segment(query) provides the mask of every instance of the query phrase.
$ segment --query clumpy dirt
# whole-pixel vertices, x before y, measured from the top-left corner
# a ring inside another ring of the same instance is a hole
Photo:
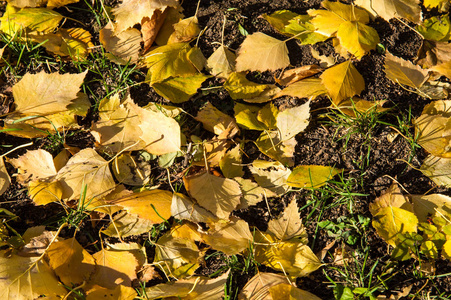
[[[428,154],[423,150],[417,148],[414,154],[409,144],[400,134],[390,141],[398,118],[410,114],[412,119],[419,116],[429,100],[406,90],[386,78],[384,71],[384,53],[373,51],[358,61],[352,61],[364,78],[366,86],[360,97],[367,100],[386,100],[384,107],[391,109],[380,116],[381,123],[353,132],[355,128],[338,126],[333,123],[334,115],[328,107],[330,103],[326,97],[319,97],[311,103],[311,120],[307,129],[297,137],[297,145],[295,151],[295,165],[326,165],[344,169],[345,177],[354,180],[351,200],[343,202],[341,197],[333,193],[323,194],[316,191],[291,192],[280,199],[269,199],[247,209],[236,211],[234,215],[241,218],[259,230],[266,230],[270,215],[277,216],[290,201],[295,199],[299,205],[313,252],[318,253],[331,243],[336,242],[324,259],[325,263],[333,263],[333,253],[346,246],[350,255],[354,255],[358,263],[366,262],[364,267],[351,263],[347,268],[347,272],[367,274],[374,267],[374,285],[378,286],[381,294],[388,297],[395,292],[412,285],[411,295],[451,295],[451,278],[446,276],[427,277],[418,272],[419,262],[412,260],[397,263],[391,260],[387,244],[377,235],[371,224],[361,230],[357,240],[352,246],[339,237],[330,236],[318,226],[321,221],[355,220],[360,216],[372,218],[367,206],[396,180],[412,194],[423,194],[436,187],[432,181],[416,170]],[[319,9],[321,0],[302,1],[296,0],[227,0],[221,1],[201,0],[197,11],[197,1],[185,0],[182,5],[186,16],[192,16],[197,12],[200,27],[206,29],[197,42],[205,57],[209,57],[216,49],[221,41],[232,50],[237,50],[246,37],[240,31],[240,26],[249,33],[262,32],[282,40],[286,38],[278,33],[260,16],[284,9],[303,14],[309,9]],[[24,188],[13,180],[13,185],[0,199],[2,206],[22,217],[12,225],[21,233],[30,226],[45,225],[55,228],[56,217],[65,212],[59,204],[36,207],[27,196]],[[422,42],[418,34],[397,20],[387,22],[378,17],[368,25],[377,30],[382,44],[393,55],[413,61]],[[297,286],[314,294],[323,299],[334,299],[334,284],[340,284],[350,287],[361,287],[369,281],[360,282],[357,275],[349,282],[343,282],[343,276],[328,265],[305,277],[296,279]],[[330,41],[304,46],[291,39],[287,44],[292,67],[319,63],[311,54],[312,47],[323,55],[335,55]],[[208,94],[196,96],[190,101],[179,106],[194,117],[207,100],[223,112],[233,115],[234,102],[225,90],[219,89]],[[95,146],[93,138],[86,130],[97,117],[97,112],[91,111],[87,117],[78,121],[84,130],[68,134],[64,143],[69,146],[83,148]],[[87,217],[82,224],[83,231],[77,233],[77,237],[86,249],[94,251],[99,244],[97,232],[105,224],[101,221],[91,224]],[[130,93],[135,102],[142,106],[152,102],[168,104],[146,84],[132,86]],[[195,273],[207,275],[226,269],[228,259],[209,250],[206,259]],[[1,74],[0,83],[0,113],[7,113],[12,103],[11,87],[15,79]],[[82,22],[96,40],[99,28],[93,17],[77,9],[72,17]],[[253,266],[246,274],[238,273],[233,275],[233,281],[238,290],[257,272],[274,271],[262,266]],[[193,118],[186,118],[186,136],[195,135],[204,138],[212,136]],[[29,141],[0,133],[0,154]],[[101,99],[108,93],[98,82],[99,74],[89,74],[87,86]],[[253,143],[246,143],[243,163],[251,163],[255,158],[265,159]],[[250,73],[247,78],[256,82],[274,83],[274,77],[281,73],[264,72],[258,74]],[[275,104],[280,107],[289,107],[303,103],[306,99],[293,99],[285,97],[276,100]],[[451,273],[451,267],[449,261],[437,260],[435,275]],[[167,178],[166,170],[153,165],[153,170],[156,182],[161,179],[163,188],[169,188],[163,179]],[[48,139],[38,139],[30,149],[50,147],[54,143]],[[23,65],[18,75],[28,72],[37,73],[46,66],[40,65],[32,69]],[[219,87],[224,81],[220,79],[209,79],[203,87]],[[184,171],[181,161],[177,161],[171,169],[172,174],[180,174]],[[134,82],[143,82],[146,72],[136,72],[133,76]],[[242,135],[249,139],[255,139],[259,134],[245,130]],[[436,192],[451,195],[450,189],[436,188]],[[181,176],[173,176],[173,185],[182,183]],[[340,189],[340,182],[331,183],[331,189]],[[18,157],[26,150],[19,150],[9,157]],[[368,257],[359,256],[364,248],[368,249]],[[119,1],[105,1],[106,5],[115,6]],[[66,230],[63,235],[72,236],[74,231]],[[336,269],[344,272],[345,268],[337,264]],[[89,95],[93,105],[98,100]],[[85,3],[79,3],[76,7],[85,7]],[[377,275],[384,280],[384,285],[378,280]],[[7,164],[10,174],[15,171]],[[239,257],[239,264],[244,264],[243,258]],[[69,65],[66,71],[76,67]],[[408,132],[413,135],[413,128]],[[419,274],[415,279],[412,274]]]

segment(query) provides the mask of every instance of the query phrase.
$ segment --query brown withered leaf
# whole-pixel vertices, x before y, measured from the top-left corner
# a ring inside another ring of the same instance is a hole
[[[156,38],[161,27],[164,23],[168,10],[169,9],[164,9],[163,11],[159,10],[155,10],[153,14],[150,18],[148,17],[144,17],[141,22],[141,31],[143,38],[144,44],[143,49],[143,53],[146,53],[151,47]]]
[[[287,86],[291,84],[299,81],[305,78],[310,77],[322,71],[322,68],[316,65],[307,65],[296,68],[284,71],[281,77],[279,78],[275,78],[275,81],[279,84],[285,86]]]
[[[416,63],[424,68],[429,68],[436,65],[442,64],[451,60],[451,45],[447,42],[437,42],[433,41],[423,40],[423,44],[419,49],[417,55],[418,59]]]

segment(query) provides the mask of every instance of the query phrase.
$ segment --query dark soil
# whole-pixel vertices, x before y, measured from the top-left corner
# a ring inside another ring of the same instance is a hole
[[[342,217],[355,221],[359,215],[371,218],[367,205],[389,187],[395,178],[411,194],[423,194],[436,187],[433,182],[416,170],[427,155],[424,150],[418,148],[414,154],[409,144],[400,134],[391,142],[387,137],[394,132],[387,124],[397,125],[397,118],[411,114],[412,119],[419,116],[429,100],[407,91],[386,78],[384,71],[384,55],[373,51],[354,64],[365,80],[366,87],[359,97],[368,100],[388,100],[384,107],[392,108],[380,117],[384,124],[380,123],[369,129],[372,136],[368,139],[361,133],[347,135],[350,129],[334,125],[324,114],[331,113],[327,108],[330,104],[327,98],[319,97],[312,104],[311,122],[307,129],[297,137],[297,146],[295,152],[295,165],[326,165],[345,169],[346,177],[355,179],[352,192],[361,195],[353,197],[352,205],[342,202],[337,195],[305,191],[290,193],[279,199],[268,199],[272,215],[277,215],[292,198],[297,200],[307,229],[312,250],[317,254],[332,242],[337,243],[328,251],[332,254],[346,244],[350,248],[349,252],[361,263],[365,260],[363,271],[355,263],[348,266],[347,271],[355,274],[353,282],[344,282],[340,273],[329,268],[322,268],[305,278],[298,278],[297,285],[325,300],[334,299],[333,282],[351,287],[361,287],[357,274],[360,270],[366,275],[374,265],[374,283],[378,275],[384,280],[385,288],[381,285],[382,295],[390,296],[408,286],[413,285],[410,295],[441,295],[447,297],[451,296],[451,278],[446,276],[427,277],[418,273],[419,262],[412,260],[397,263],[391,260],[387,244],[378,236],[371,224],[358,235],[358,240],[352,245],[339,237],[332,237],[318,227],[318,222],[328,220],[336,222]],[[224,45],[236,50],[246,37],[240,33],[239,24],[249,33],[262,32],[282,40],[286,38],[275,31],[260,15],[284,9],[304,14],[310,9],[320,7],[321,0],[300,1],[296,0],[225,0],[221,1],[201,0],[197,14],[201,28],[207,28],[197,43],[206,58],[213,53],[221,39],[224,17],[227,18],[224,35]],[[1,206],[20,216],[20,221],[10,224],[20,233],[32,226],[42,225],[57,226],[53,221],[64,211],[58,204],[36,207],[27,196],[25,189],[15,182],[13,177],[13,186],[0,197]],[[368,25],[376,29],[385,48],[394,55],[413,61],[422,42],[421,38],[407,26],[396,20],[387,22],[379,17]],[[316,48],[321,54],[332,55],[334,51],[330,41],[310,46],[303,46],[292,40],[288,43],[292,68],[319,62],[311,56],[310,47]],[[188,113],[195,116],[206,100],[225,113],[233,114],[233,101],[224,90],[195,98],[191,101],[180,105]],[[261,231],[266,229],[269,216],[266,203],[261,203],[248,209],[233,213]],[[166,103],[146,83],[131,88],[130,93],[135,102],[142,106],[151,102]],[[88,250],[95,250],[98,229],[106,223],[92,224],[85,219],[81,232],[76,233],[80,242]],[[82,130],[68,136],[66,144],[75,147],[84,148],[93,146],[93,139],[88,132]],[[225,257],[213,256],[195,273],[209,275],[224,267]],[[12,97],[10,89],[15,80],[2,74],[1,79],[0,95],[6,99],[0,111],[8,110]],[[0,133],[0,154],[29,141]],[[62,14],[83,22],[96,41],[98,30],[92,16],[75,11],[77,15]],[[188,136],[194,134],[203,138],[211,136],[193,119],[187,118],[189,132],[184,132]],[[252,143],[247,143],[245,150],[248,156],[243,163],[248,163],[257,158],[265,159]],[[265,72],[261,74],[249,74],[249,79],[259,82],[273,83],[275,73]],[[276,100],[276,106],[289,107],[303,103],[305,99],[291,99],[287,97]],[[451,267],[449,261],[437,260],[435,275],[451,273]],[[194,16],[198,1],[187,0],[182,3],[185,16]],[[91,74],[89,87],[101,98],[108,93],[94,81],[99,75]],[[155,184],[160,178],[167,189],[166,170],[154,166]],[[254,273],[236,275],[233,280],[241,288]],[[54,144],[48,139],[38,139],[30,149],[43,148]],[[87,129],[97,116],[93,112],[79,123]],[[182,161],[178,161],[171,168],[171,174],[178,174],[183,171]],[[32,69],[24,65],[18,76],[30,72],[38,72],[43,66]],[[222,84],[221,79],[210,79],[204,86],[218,86]],[[451,195],[451,190],[437,187],[435,192]],[[135,73],[135,81],[144,81],[144,73]],[[359,250],[369,249],[367,258],[359,257]],[[255,132],[245,131],[243,135],[255,139]],[[26,151],[21,149],[8,157],[17,157]],[[329,255],[324,258],[325,263],[331,263],[334,259]],[[182,184],[181,177],[174,176],[175,184]],[[116,1],[105,1],[105,5],[115,6]],[[259,271],[273,271],[259,265]],[[332,183],[330,188],[339,187],[339,183]],[[8,172],[13,173],[14,169],[8,164]],[[319,199],[318,203],[312,204],[311,199]],[[71,236],[73,230],[62,233]],[[338,270],[344,272],[344,267],[336,266]],[[76,7],[86,7],[83,2]],[[91,95],[89,100],[96,102]],[[416,278],[411,274],[419,274]]]

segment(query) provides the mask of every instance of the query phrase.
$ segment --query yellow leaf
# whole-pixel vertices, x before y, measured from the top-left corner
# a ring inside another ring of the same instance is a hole
[[[164,190],[155,189],[135,193],[109,201],[109,203],[115,204],[123,207],[130,213],[139,215],[139,217],[153,222],[158,224],[159,223],[164,222],[171,217],[171,213],[172,193]]]
[[[442,249],[442,256],[446,259],[451,260],[451,240],[447,240],[443,246]]]
[[[46,262],[40,257],[23,257],[16,255],[12,255],[9,259],[4,251],[0,251],[0,298],[6,300],[24,300],[37,299],[40,295],[57,296],[63,296],[68,292],[63,288]]]
[[[300,188],[317,188],[324,185],[333,177],[343,171],[342,169],[338,169],[331,167],[326,166],[310,165],[304,166],[298,166],[294,168],[287,180],[287,185]]]
[[[141,49],[141,44],[142,40],[140,31],[134,28],[128,29],[117,34],[114,34],[113,28],[110,22],[104,28],[100,30],[99,35],[99,40],[107,51],[111,53],[108,57],[113,61],[120,64],[124,65],[130,63],[132,64],[137,62],[139,57],[139,52]]]
[[[203,127],[207,130],[214,133],[219,136],[218,139],[231,138],[236,135],[240,131],[234,119],[228,115],[222,112],[216,108],[208,101],[205,106],[201,109],[195,119],[203,124]]]
[[[291,170],[285,167],[279,162],[271,163],[271,166],[265,166],[267,165],[259,166],[258,161],[254,161],[252,166],[248,166],[253,175],[256,182],[262,187],[270,190],[279,196],[285,194],[290,188],[287,184],[287,179],[291,173]]]
[[[75,238],[71,238],[65,240],[52,243],[47,250],[47,258],[48,256],[50,266],[55,272],[63,283],[68,286],[77,285],[89,280],[90,276],[94,272],[96,265],[94,258],[79,244]]]
[[[210,141],[206,141],[202,143],[202,151],[199,156],[199,160],[195,159],[192,165],[201,166],[205,166],[205,157],[207,162],[210,167],[218,167],[221,160],[232,143],[228,140],[222,139],[213,139]],[[204,155],[201,154],[206,154]]]
[[[233,72],[228,78],[226,82],[224,83],[223,87],[228,91],[230,96],[235,100],[240,99],[247,99],[259,96],[262,93],[270,86],[263,84],[259,84],[249,81],[246,77],[244,73]]]
[[[293,137],[289,139],[282,140],[280,131],[263,131],[260,135],[255,142],[256,146],[258,147],[261,152],[269,157],[278,161],[285,165],[292,166],[294,165],[294,159],[293,161],[295,147],[297,143],[296,139]]]
[[[219,163],[219,165],[224,176],[227,178],[241,177],[244,176],[244,172],[242,166],[241,167],[242,162],[241,157],[241,149],[240,145],[238,145],[233,148],[227,152],[225,154],[221,159]]]
[[[347,61],[342,63],[334,66],[324,71],[320,77],[324,86],[325,86],[334,104],[339,105],[341,101],[345,100],[361,92],[365,89],[365,83],[363,78],[361,75],[353,65],[350,59]]]
[[[241,193],[240,187],[238,183],[230,179],[217,177],[207,172],[205,172],[198,174],[183,178],[185,186],[191,196],[203,207],[207,209],[215,215],[222,219],[228,219],[229,215],[236,207],[240,203]]]
[[[237,124],[246,129],[253,130],[257,130],[261,131],[269,129],[267,126],[258,119],[258,112],[262,109],[258,106],[253,105],[243,104],[237,102],[234,107],[235,117]]]
[[[142,186],[148,183],[151,172],[151,166],[147,162],[135,160],[131,154],[127,153],[123,153],[114,159],[112,169],[116,179],[121,183],[134,186]]]
[[[277,239],[282,241],[289,240],[294,238],[299,239],[301,243],[308,244],[308,238],[307,233],[302,223],[300,216],[298,207],[295,200],[292,200],[280,215],[279,219],[273,219],[268,222],[268,227],[267,232],[273,234]]]
[[[322,300],[319,298],[311,293],[295,287],[293,285],[286,283],[283,283],[276,285],[269,288],[269,292],[273,300],[274,299],[278,299],[295,300],[299,299],[308,300]]]
[[[67,5],[72,3],[76,3],[80,1],[78,0],[48,0],[47,5],[48,8],[59,7]]]
[[[451,106],[451,100],[437,100],[439,101],[434,101],[424,107],[422,115],[414,120],[415,128],[415,133],[418,138],[418,143],[427,151],[433,155],[438,157],[451,158],[451,148],[450,150],[451,133],[449,127],[450,120],[449,113]]]
[[[86,148],[75,154],[64,167],[59,170],[55,179],[61,182],[64,190],[63,197],[65,199],[79,199],[86,186],[85,201],[88,201],[94,197],[110,193],[116,185],[109,169],[108,162],[101,157],[93,148]]]
[[[117,34],[129,28],[134,26],[136,24],[141,23],[142,19],[146,17],[151,18],[156,9],[163,11],[167,6],[177,7],[179,4],[178,0],[151,0],[147,1],[137,0],[125,0],[117,7],[112,10],[113,15],[116,17],[116,26],[115,30]]]
[[[279,10],[269,15],[265,14],[262,15],[263,18],[270,23],[271,26],[275,28],[278,32],[283,33],[285,33],[285,28],[288,24],[289,26],[289,21],[298,16],[300,16],[298,14],[288,10]]]
[[[29,195],[33,202],[37,205],[45,205],[52,202],[58,201],[62,199],[63,193],[63,188],[61,183],[57,181],[53,181],[49,180],[41,180],[31,181],[28,186]]]
[[[286,86],[290,85],[301,80],[312,76],[322,71],[322,70],[323,69],[316,65],[306,65],[294,69],[286,70],[285,70],[280,78],[275,78],[276,82],[281,85]]]
[[[289,282],[285,276],[279,274],[271,273],[259,272],[248,281],[241,291],[239,295],[239,299],[258,300],[275,300],[280,298],[272,298],[269,293],[269,289],[274,286],[285,283]]]
[[[240,219],[233,217],[231,221],[221,221],[214,223],[214,227],[209,229],[206,234],[202,234],[202,237],[206,244],[210,245],[213,249],[221,251],[227,255],[233,255],[238,254],[250,247],[253,241],[253,237],[250,231],[248,223]]]
[[[57,12],[50,9],[44,8],[24,8],[14,13],[5,14],[0,20],[1,24],[0,26],[0,30],[7,34],[12,35],[23,29],[27,29],[31,31],[36,31],[42,33],[50,33],[57,29],[60,22],[64,17]]]
[[[444,217],[448,219],[448,221],[451,216],[451,197],[445,195],[439,194],[432,194],[428,195],[410,195],[413,203],[413,210],[415,214],[420,222],[427,222],[429,217],[434,216]]]
[[[377,31],[371,27],[359,22],[351,22],[347,21],[342,23],[339,27],[337,32],[337,36],[340,41],[341,45],[346,48],[346,50],[352,54],[358,59],[360,59],[366,54],[372,50],[374,50],[380,41]]]
[[[137,278],[136,274],[139,264],[135,256],[131,251],[127,250],[116,251],[114,250],[103,249],[95,253],[91,256],[95,259],[97,265],[95,269],[95,272],[91,277],[89,286],[98,285],[110,289],[115,289],[118,285],[122,285],[130,287],[133,280]],[[89,290],[87,287],[86,289],[89,294]]]
[[[198,20],[196,16],[191,16],[193,17],[186,18],[173,25],[174,31],[169,38],[167,43],[170,44],[172,43],[189,42],[196,38],[200,34],[200,29],[198,24]]]
[[[87,293],[86,300],[96,300],[100,299],[107,300],[132,300],[136,298],[137,294],[135,289],[131,287],[127,287],[123,285],[118,285],[113,289],[109,289],[96,285]]]
[[[387,52],[384,66],[386,75],[389,79],[396,83],[409,86],[415,88],[420,88],[423,84],[428,78],[428,70],[420,68],[421,67],[403,59],[395,56]]]
[[[376,230],[379,236],[381,236],[389,245],[393,246],[397,246],[400,242],[399,234],[409,233],[413,233],[417,232],[418,218],[412,212],[398,207],[388,206],[379,209],[373,217],[372,225]]]
[[[206,75],[200,74],[195,74],[197,75],[182,77],[171,77],[160,82],[153,83],[152,86],[157,93],[164,98],[174,103],[182,103],[188,101],[192,96],[196,94],[198,89],[201,88],[202,83],[207,79],[211,77]]]
[[[365,24],[369,22],[369,16],[367,12],[363,9],[356,7],[353,5],[344,4],[339,2],[326,1],[321,2],[321,6],[332,12],[341,18],[347,21],[353,21],[360,22]]]
[[[289,96],[301,98],[306,98],[313,99],[319,96],[327,93],[327,90],[319,78],[308,78],[291,84],[273,97],[274,98],[285,96]]]
[[[4,162],[3,157],[0,157],[0,195],[2,195],[9,187],[11,183],[11,180],[6,169]]]
[[[448,0],[424,0],[423,5],[429,10],[430,10],[434,8],[438,8],[438,11],[441,12],[446,12],[449,10],[449,6],[450,4]]]
[[[164,271],[166,275],[174,277],[178,279],[193,275],[194,271],[199,267],[198,261],[202,256],[194,240],[174,237],[171,232],[168,232],[161,237],[160,237],[156,243],[154,263]]]
[[[106,229],[101,231],[103,233],[109,236],[114,237],[119,237],[123,238],[128,237],[134,235],[139,235],[150,231],[155,223],[149,220],[144,219],[135,214],[131,214],[124,211],[122,213],[116,214],[110,224]]]
[[[219,46],[208,59],[207,62],[207,70],[214,76],[223,78],[227,78],[231,73],[235,71],[235,65],[236,55],[223,45]]]
[[[8,4],[13,6],[17,8],[34,7],[38,7],[43,6],[46,4],[47,0],[8,0]]]
[[[445,158],[437,157],[431,154],[424,160],[419,170],[426,176],[430,178],[433,182],[439,186],[451,187],[451,158]]]
[[[255,258],[258,262],[277,270],[286,272],[294,277],[299,277],[306,276],[320,267],[321,263],[317,256],[312,251],[309,247],[301,242],[287,241],[277,241],[269,234],[257,232],[255,239]]]
[[[77,74],[64,74],[54,73],[48,74],[43,71],[37,74],[25,74],[21,80],[13,86],[12,91],[14,98],[17,113],[29,116],[36,115],[47,115],[65,111],[69,105],[75,101],[78,97],[78,93],[86,75],[87,71]]]
[[[402,194],[399,186],[394,182],[390,187],[390,188],[386,190],[382,193],[380,197],[376,198],[374,202],[369,204],[369,208],[370,212],[374,215],[378,213],[381,208],[394,207],[401,208],[408,211],[413,212],[413,208],[412,204],[408,201],[407,197]]]
[[[147,54],[144,59],[144,63],[149,69],[145,80],[151,85],[157,82],[160,82],[171,77],[188,76],[194,75],[198,73],[198,70],[189,58],[189,52],[192,48],[186,43],[176,43],[158,47]]]
[[[139,126],[142,132],[140,137],[146,145],[145,150],[151,154],[160,155],[180,151],[181,145],[181,133],[179,124],[172,118],[168,117],[161,111],[156,112],[146,109],[141,109],[139,115],[141,122]]]
[[[332,11],[322,10],[309,10],[308,13],[310,16],[315,17],[310,21],[315,28],[317,32],[326,36],[330,37],[336,33],[340,25],[347,20],[341,16]]]
[[[271,71],[287,67],[290,63],[288,55],[288,50],[284,41],[280,41],[261,32],[257,32],[251,35],[248,35],[240,47],[237,55],[236,64],[236,70],[239,72],[248,70],[253,71],[259,71],[263,72],[268,70]]]
[[[54,164],[52,155],[48,151],[41,149],[36,150],[29,150],[23,155],[16,159],[10,159],[9,161],[14,167],[18,169],[19,175],[15,177],[17,181],[23,184],[29,181],[34,181],[40,179],[45,179],[54,176],[57,172]]]
[[[357,0],[355,4],[363,7],[368,10],[376,13],[388,22],[393,18],[404,18],[417,24],[421,22],[421,9],[419,5],[420,1],[418,0]]]
[[[195,223],[203,222],[206,223],[213,223],[218,221],[218,218],[210,212],[198,205],[192,200],[187,196],[178,193],[174,193],[171,206],[171,213],[175,218],[184,220],[188,220]]]
[[[299,133],[305,130],[309,124],[310,110],[310,101],[308,101],[304,104],[296,107],[286,109],[278,113],[276,118],[277,122],[277,128],[280,133],[280,140],[285,141],[290,139],[294,137]]]
[[[249,179],[244,179],[241,177],[235,177],[234,180],[238,182],[240,185],[241,190],[243,194],[242,200],[240,204],[237,209],[245,209],[262,201],[263,201],[264,197],[267,198],[275,197],[277,195],[270,190],[259,186],[258,184],[254,182]]]
[[[190,300],[214,300],[221,299],[224,295],[224,287],[227,281],[230,272],[227,272],[222,275],[213,279],[201,276],[194,276],[188,279],[163,284],[159,284],[152,287],[146,288],[146,295],[149,300],[164,298]]]

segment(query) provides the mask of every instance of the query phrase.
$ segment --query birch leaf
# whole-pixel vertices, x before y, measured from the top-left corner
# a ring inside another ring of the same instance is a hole
[[[31,31],[36,31],[42,33],[50,33],[57,29],[58,25],[64,17],[57,12],[47,8],[24,8],[16,12],[11,14],[5,15],[0,19],[1,23],[0,29],[4,32],[13,35],[17,31],[21,29],[27,29]]]
[[[44,260],[40,257],[22,257],[17,255],[13,255],[8,259],[5,251],[1,251],[0,256],[0,298],[7,300],[22,300],[37,299],[40,295],[57,296],[62,296],[67,294],[67,290],[63,288],[50,268]]]
[[[293,12],[289,10],[279,10],[269,15],[265,14],[264,13],[261,17],[263,18],[270,23],[271,26],[281,33],[285,33],[285,28],[288,24],[289,26],[289,21],[298,16],[300,16],[298,14]]]
[[[273,192],[268,189],[262,187],[257,184],[249,179],[244,179],[241,177],[235,177],[234,180],[239,183],[243,194],[242,200],[240,204],[237,209],[245,209],[251,206],[255,205],[260,202],[263,201],[264,197],[267,198],[276,197],[277,195]]]
[[[311,293],[295,287],[290,284],[286,283],[282,283],[271,287],[269,289],[270,294],[273,300],[274,299],[278,299],[294,300],[298,299],[309,300],[321,300],[320,298]]]
[[[365,84],[364,80],[362,76],[352,64],[351,60],[342,63],[334,66],[324,71],[320,77],[324,86],[325,86],[334,104],[339,105],[340,102],[355,95],[361,93],[365,88]]]
[[[274,286],[281,284],[288,283],[289,281],[285,276],[273,273],[258,272],[257,274],[248,281],[241,291],[239,295],[239,299],[258,300],[274,300],[278,298],[272,298],[270,295],[269,289]]]
[[[181,20],[177,23],[173,25],[174,31],[171,35],[168,40],[168,44],[175,43],[189,42],[196,38],[201,31],[199,25],[198,19],[195,15],[191,17],[187,18]]]
[[[282,213],[278,219],[273,219],[268,222],[268,227],[267,232],[273,234],[277,239],[282,241],[297,238],[307,245],[308,239],[307,233],[302,223],[300,216],[298,207],[295,200],[292,200],[287,206]]]
[[[286,109],[278,113],[276,118],[277,122],[277,127],[280,132],[280,137],[281,141],[289,140],[294,137],[299,133],[305,130],[309,124],[310,112],[310,101],[308,101],[304,104],[296,107]]]
[[[21,80],[13,86],[12,90],[16,108],[16,112],[29,116],[34,115],[47,115],[65,111],[69,105],[77,99],[80,87],[88,71],[77,74],[64,74],[54,73],[48,74],[43,71],[37,74],[25,74]]]
[[[2,195],[9,187],[11,183],[11,180],[6,169],[4,162],[3,157],[0,157],[0,195]]]
[[[235,65],[236,55],[223,45],[219,46],[208,59],[207,62],[207,70],[214,76],[223,78],[227,78],[231,73],[235,71]]]
[[[149,220],[143,218],[139,218],[138,214],[132,214],[124,211],[114,216],[114,217],[111,223],[106,229],[101,231],[103,233],[109,236],[114,237],[119,237],[123,238],[128,237],[134,235],[139,235],[150,231],[155,223]]]
[[[116,27],[115,31],[119,33],[129,28],[134,26],[136,24],[141,23],[142,19],[146,17],[151,18],[156,9],[163,11],[162,10],[169,6],[175,7],[179,5],[178,0],[152,0],[148,1],[136,0],[125,0],[117,7],[112,10],[113,15],[116,17]]]
[[[109,22],[104,28],[100,30],[99,35],[99,40],[105,48],[111,55],[107,55],[111,61],[124,65],[130,63],[132,64],[137,62],[139,57],[139,52],[141,49],[141,44],[142,40],[140,31],[134,28],[131,28],[117,34],[114,34],[113,27]]]
[[[198,89],[201,88],[202,84],[206,79],[211,78],[211,76],[200,74],[195,74],[197,75],[182,77],[171,77],[160,82],[155,82],[152,86],[157,93],[164,98],[174,103],[182,103],[187,101],[196,94]]]
[[[223,86],[229,93],[232,99],[236,100],[239,99],[247,99],[259,96],[262,93],[269,87],[268,85],[260,84],[255,83],[250,81],[246,78],[245,74],[241,73],[233,72],[227,79]]]
[[[183,179],[187,190],[194,199],[203,207],[207,209],[215,215],[222,219],[227,219],[232,211],[240,204],[241,192],[240,187],[238,183],[230,179],[217,177],[207,172],[204,172],[199,174],[190,176]]]
[[[372,50],[375,50],[377,45],[380,41],[379,36],[376,30],[362,23],[358,22],[351,22],[347,21],[342,23],[339,27],[336,35],[339,40],[341,45],[350,53],[354,55],[357,59],[361,59],[364,55],[368,53]]]
[[[148,183],[151,172],[151,167],[148,162],[135,160],[131,154],[127,153],[123,153],[114,159],[112,169],[116,179],[121,183],[133,186],[142,186]]]
[[[266,188],[270,190],[279,196],[287,192],[290,188],[287,184],[287,180],[291,172],[291,170],[285,167],[279,162],[272,162],[268,165],[259,166],[259,161],[254,161],[252,165],[249,168],[253,175],[255,180],[261,187]]]
[[[317,188],[327,183],[327,181],[344,170],[331,167],[325,166],[310,165],[308,166],[298,166],[294,168],[287,180],[287,185],[300,188]]]
[[[295,164],[293,159],[294,155],[295,147],[297,143],[296,139],[293,137],[289,139],[283,140],[280,135],[281,133],[278,131],[265,131],[260,134],[255,143],[261,152],[269,157],[278,161],[285,165],[292,166]]]
[[[225,154],[221,159],[219,163],[219,165],[224,176],[227,178],[241,177],[245,175],[244,174],[243,167],[241,166],[242,162],[241,155],[241,149],[240,145],[238,145],[233,148],[227,152]]]
[[[77,285],[89,280],[90,276],[94,272],[96,265],[94,258],[79,244],[75,238],[72,238],[52,243],[47,250],[47,254],[51,268],[53,269],[63,283],[68,286]]]
[[[10,159],[9,161],[14,167],[18,169],[18,176],[16,177],[17,181],[23,184],[29,181],[34,181],[40,179],[45,179],[53,176],[57,174],[52,155],[48,151],[41,149],[36,150],[29,150],[21,156],[15,159]]]
[[[105,288],[97,285],[94,285],[87,293],[86,300],[96,300],[100,299],[107,300],[132,300],[137,297],[137,293],[135,289],[131,287],[127,287],[123,285],[119,285],[112,289]]]
[[[228,115],[222,112],[216,108],[208,101],[207,103],[199,112],[195,119],[203,124],[203,127],[207,130],[214,133],[219,136],[220,139],[231,138],[236,135],[240,131],[234,119]]]
[[[433,182],[439,186],[451,187],[451,158],[445,158],[437,157],[431,154],[424,160],[419,170],[426,176],[430,178]]]
[[[384,66],[386,75],[389,79],[396,83],[409,86],[415,88],[419,89],[428,78],[428,70],[422,69],[421,67],[403,59],[395,56],[387,52]]]
[[[328,93],[320,78],[308,78],[291,84],[273,97],[274,98],[285,96],[289,96],[301,98],[305,98],[314,99],[319,96]]]
[[[362,7],[366,8],[370,11],[373,11],[388,22],[390,19],[399,17],[404,18],[417,24],[421,22],[421,9],[419,5],[421,1],[417,0],[359,0],[355,3]]]
[[[273,71],[287,67],[290,63],[288,55],[288,50],[284,41],[280,41],[261,32],[257,32],[251,35],[248,35],[242,44],[238,52],[236,62],[236,70],[239,72],[248,70],[253,71],[259,71],[263,72],[268,70]]]
[[[204,208],[195,203],[188,197],[182,194],[174,193],[172,202],[171,207],[171,213],[175,218],[184,220],[188,220],[195,223],[203,222],[206,223],[213,223],[218,221],[218,218],[213,214]]]
[[[93,148],[86,148],[75,154],[64,167],[59,170],[55,178],[62,183],[64,192],[63,198],[68,199],[79,199],[82,192],[86,185],[86,194],[85,196],[87,200],[97,196],[104,195],[111,192],[115,186],[115,182],[109,169],[108,162],[101,157]]]

